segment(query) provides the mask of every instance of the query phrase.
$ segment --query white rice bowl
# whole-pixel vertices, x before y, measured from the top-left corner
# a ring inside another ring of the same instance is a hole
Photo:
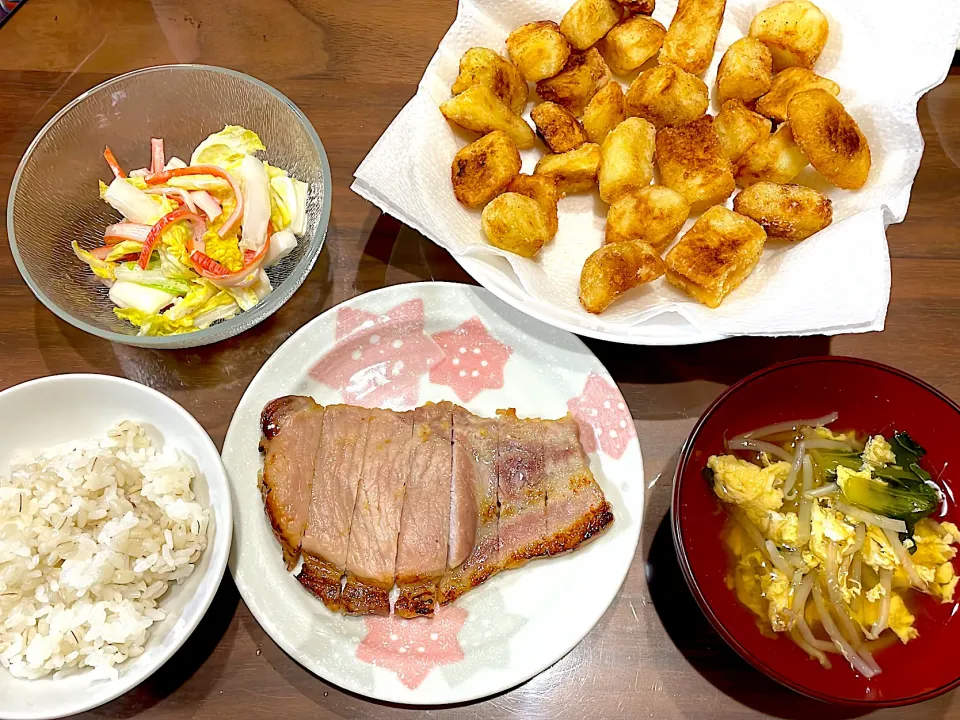
[[[92,667],[91,678],[118,679],[120,663],[143,654],[151,627],[167,618],[162,599],[169,587],[190,577],[206,546],[210,513],[195,497],[191,486],[198,472],[193,462],[167,445],[156,447],[139,424],[125,421],[100,438],[58,446],[31,458],[14,458],[9,477],[0,477],[0,663],[16,678],[34,679]]]

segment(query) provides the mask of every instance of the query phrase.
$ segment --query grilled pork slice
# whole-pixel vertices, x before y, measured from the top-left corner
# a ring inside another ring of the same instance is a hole
[[[398,545],[396,576],[400,591],[393,612],[402,617],[433,616],[438,582],[444,574],[447,564],[451,498],[452,429],[452,403],[444,402],[439,404],[429,404],[417,409],[414,414],[412,464],[405,490]]]
[[[372,409],[367,411],[370,418],[357,499],[354,509],[346,561],[347,580],[342,592],[342,605],[351,614],[389,614],[389,592],[394,584],[399,532],[405,487],[410,471],[411,457],[414,444],[412,413],[398,413],[386,410]]]
[[[288,571],[294,567],[300,554],[301,543],[308,520],[311,487],[314,475],[316,450],[320,439],[324,407],[317,405],[310,397],[286,396],[272,401],[264,407],[261,417],[262,436],[259,447],[265,454],[264,467],[259,479],[259,484],[267,517],[282,548],[284,558]]]
[[[327,407],[324,415],[323,430],[317,450],[308,521],[302,544],[304,562],[300,573],[297,577],[303,586],[319,598],[333,611],[341,610],[341,578],[344,573],[351,527],[366,443],[370,411],[359,407],[336,405]]]
[[[498,484],[500,563],[505,570],[525,564],[529,560],[546,554],[545,542],[547,537],[544,460],[542,435],[544,422],[536,419],[519,419],[513,409],[498,411],[501,421],[498,448]]]
[[[578,425],[572,416],[568,415],[558,420],[542,421],[546,498],[546,521],[547,531],[545,547],[550,556],[572,550],[602,532],[614,519],[610,506],[591,472],[580,442]]]
[[[499,419],[478,417],[457,406],[453,415],[453,463],[451,495],[449,548],[447,562],[448,571],[440,583],[439,596],[440,603],[445,605],[488,579],[499,571],[498,507],[497,502],[498,483],[496,462],[499,427]]]

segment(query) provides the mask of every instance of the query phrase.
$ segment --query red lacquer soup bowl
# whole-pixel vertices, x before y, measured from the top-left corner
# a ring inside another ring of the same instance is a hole
[[[830,427],[889,435],[894,430],[906,431],[929,452],[922,462],[938,481],[947,498],[946,509],[935,517],[957,522],[952,490],[960,488],[960,407],[936,389],[894,368],[859,359],[836,357],[823,357],[791,361],[757,372],[725,391],[701,417],[683,449],[675,479],[672,512],[675,546],[687,581],[699,605],[719,633],[746,661],[782,684],[816,699],[847,704],[878,706],[903,705],[931,698],[960,685],[960,619],[955,604],[943,604],[925,596],[911,606],[920,636],[906,645],[897,642],[874,653],[883,673],[869,681],[854,672],[840,655],[831,655],[832,669],[824,669],[786,637],[768,637],[760,633],[753,615],[724,583],[730,562],[721,538],[727,514],[702,473],[709,455],[725,453],[724,438],[777,422],[821,416],[836,410],[840,419]]]

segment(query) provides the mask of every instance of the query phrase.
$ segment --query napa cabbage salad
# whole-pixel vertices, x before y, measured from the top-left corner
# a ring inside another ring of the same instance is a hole
[[[105,228],[103,246],[87,251],[75,241],[71,244],[76,255],[108,289],[116,316],[136,326],[141,336],[164,336],[198,331],[254,307],[273,290],[265,270],[286,258],[306,231],[307,184],[255,156],[266,149],[257,134],[243,127],[230,125],[199,143],[187,163],[174,156],[166,160],[163,139],[151,139],[150,166],[125,173],[108,146],[103,155],[115,177],[109,185],[100,181],[99,197],[122,215],[122,220]]]
[[[838,432],[827,427],[838,419],[836,412],[821,418],[781,423],[739,435],[726,442],[728,454],[709,457],[706,470],[716,495],[732,510],[724,539],[732,561],[726,583],[756,616],[762,631],[787,634],[807,653],[829,669],[831,653],[839,653],[859,673],[869,679],[882,672],[872,653],[889,641],[907,643],[918,637],[912,605],[922,593],[944,604],[953,602],[958,581],[953,563],[960,540],[960,529],[950,521],[933,519],[945,506],[942,492],[921,464],[925,449],[904,432],[869,436],[854,431]]]

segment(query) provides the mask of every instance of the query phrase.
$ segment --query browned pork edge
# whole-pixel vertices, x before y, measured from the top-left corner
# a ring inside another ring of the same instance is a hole
[[[282,550],[287,569],[292,570],[299,556],[302,538],[307,524],[310,491],[314,470],[315,453],[322,427],[323,409],[309,397],[287,396],[270,401],[262,410],[260,451],[265,454],[264,465],[258,479],[266,515]]]
[[[546,550],[551,556],[573,550],[602,532],[614,519],[611,508],[589,467],[589,462],[580,442],[578,425],[572,416],[568,415],[562,419],[542,421],[543,434],[547,522]]]

